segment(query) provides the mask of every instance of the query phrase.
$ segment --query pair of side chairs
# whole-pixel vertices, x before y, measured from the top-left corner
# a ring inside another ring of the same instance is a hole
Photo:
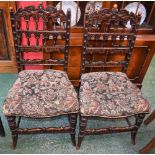
[[[12,9],[10,12],[16,57],[19,74],[17,79],[10,90],[3,106],[3,113],[7,118],[10,129],[12,133],[13,143],[13,148],[16,148],[19,133],[20,134],[47,133],[70,133],[71,137],[72,143],[79,150],[82,142],[85,135],[100,134],[118,132],[131,132],[132,141],[134,145],[137,131],[143,121],[145,114],[149,112],[150,107],[148,102],[143,96],[139,88],[130,81],[126,74],[127,69],[131,56],[135,41],[140,19],[140,15],[136,15],[125,10],[111,9],[103,9],[89,14],[85,14],[84,23],[84,32],[81,68],[81,84],[77,92],[67,76],[68,56],[69,48],[70,34],[71,10],[67,11],[66,15],[62,10],[58,10],[53,7],[47,7],[45,10],[40,4],[38,8],[30,7],[22,8],[18,9],[15,14]],[[67,115],[69,119],[69,126],[61,127],[35,128],[20,128],[19,125],[22,117],[43,119],[48,118],[52,118],[61,115]],[[87,122],[90,117],[98,117],[110,119],[125,119],[129,126],[120,127],[98,128],[97,129],[87,128]],[[25,54],[31,52],[43,52],[51,54],[49,59],[29,59],[25,58]],[[78,114],[80,119],[79,124],[79,132],[77,145],[75,138],[75,132]],[[46,69],[38,70],[27,70],[27,66],[39,66],[45,66]],[[32,31],[29,27],[30,19],[35,23]],[[136,121],[133,125],[128,118],[134,116]],[[58,59],[52,59],[51,57],[53,53],[57,53]],[[21,28],[21,20],[25,21],[25,29]],[[27,44],[23,46],[23,36],[26,37]],[[33,46],[31,43],[32,36],[36,42]],[[42,29],[39,29],[38,22],[42,22]],[[118,53],[122,53],[121,61],[117,56]],[[120,60],[113,59],[114,61],[108,58],[116,57]],[[116,72],[112,71],[108,71],[114,67]],[[130,28],[126,26],[129,21]],[[51,23],[49,27],[49,22]],[[97,55],[98,59],[96,60]]]

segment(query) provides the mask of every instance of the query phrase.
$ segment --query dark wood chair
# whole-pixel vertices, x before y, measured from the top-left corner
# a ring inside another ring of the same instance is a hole
[[[12,10],[10,12],[14,41],[14,45],[16,50],[16,55],[17,65],[19,73],[16,81],[13,85],[9,92],[3,107],[3,112],[7,118],[12,133],[13,143],[13,148],[16,148],[18,134],[48,133],[70,133],[72,142],[74,146],[76,146],[75,137],[75,130],[76,126],[77,114],[79,111],[79,107],[77,95],[73,86],[69,80],[66,72],[68,63],[68,54],[70,31],[70,21],[71,13],[69,9],[66,15],[62,10],[58,10],[53,7],[47,7],[45,10],[41,4],[36,8],[31,6],[23,8],[18,9],[16,13]],[[29,119],[42,119],[42,121],[47,118],[52,118],[61,115],[67,115],[69,119],[69,126],[57,127],[33,128],[20,128],[19,126],[21,118],[26,117]],[[35,57],[33,58],[25,57],[26,54],[32,52],[36,54],[40,52],[44,52],[50,54],[49,58],[38,59]],[[33,70],[25,70],[29,65],[34,67],[38,66],[42,67],[44,69],[37,70],[33,68]],[[31,30],[29,26],[31,21],[33,21],[33,25]],[[25,22],[25,30],[21,25]],[[23,41],[26,37],[26,44],[23,43]],[[38,25],[42,25],[42,28]],[[32,38],[33,40],[33,45],[32,42]]]
[[[0,136],[4,137],[5,135],[4,127],[3,126],[2,121],[0,116]]]
[[[155,148],[155,136],[150,142],[139,151],[139,153],[143,154],[147,154],[152,150]],[[155,109],[150,115],[144,122],[145,125],[147,125],[153,121],[154,119],[155,121]]]
[[[85,135],[91,135],[112,133],[119,132],[131,132],[132,142],[135,145],[135,140],[138,129],[143,121],[145,114],[149,112],[150,107],[148,102],[143,96],[139,88],[134,84],[132,82],[133,79],[129,79],[126,74],[128,67],[130,60],[136,37],[138,29],[141,16],[130,13],[125,10],[120,10],[120,11],[116,8],[112,9],[103,9],[99,11],[96,11],[90,14],[85,14],[84,27],[84,34],[83,47],[81,69],[81,84],[79,93],[80,111],[80,128],[78,138],[77,150],[81,145],[83,139]],[[128,122],[128,126],[100,128],[87,128],[87,121],[92,117],[100,117],[104,119],[118,119],[116,120],[124,119]],[[135,124],[131,123],[129,117],[135,116]],[[122,56],[119,56],[118,54],[122,53]]]

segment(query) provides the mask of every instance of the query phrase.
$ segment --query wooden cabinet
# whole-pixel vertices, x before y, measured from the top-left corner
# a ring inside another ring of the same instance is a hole
[[[73,29],[78,27],[78,28],[83,26],[84,14],[86,12],[91,12],[95,10],[99,10],[101,8],[112,8],[117,5],[118,10],[119,9],[122,9],[127,7],[128,9],[133,11],[138,14],[138,13],[142,14],[142,18],[141,18],[143,22],[139,26],[143,29],[151,29],[155,27],[154,16],[155,18],[155,2],[153,1],[140,1],[136,2],[126,1],[72,1],[68,2],[56,1],[49,1],[48,0],[47,5],[51,5],[56,7],[61,8],[67,7],[67,5],[71,7],[72,14],[74,14],[75,19],[76,23],[72,27]]]
[[[16,73],[17,71],[15,57],[15,53],[13,39],[11,25],[10,21],[9,8],[12,7],[15,9],[15,2],[1,2],[0,5],[0,73]]]
[[[153,28],[155,27],[154,22],[155,7],[155,2],[138,2],[143,4],[149,12],[147,10],[147,14],[148,13],[143,25],[140,27],[136,41],[134,50],[133,51],[131,60],[128,68],[127,73],[130,78],[134,79],[133,83],[134,82],[141,87],[143,79],[145,75],[150,63],[155,51],[155,35],[153,35]],[[81,20],[79,20],[79,21],[76,25],[71,27],[70,45],[69,56],[68,74],[70,79],[74,85],[78,85],[80,81],[80,75],[81,55],[82,49],[83,33],[83,29]],[[111,8],[116,4],[117,4],[119,9],[124,7],[131,2],[103,1],[102,3],[102,7],[105,8]],[[88,2],[77,1],[76,3],[81,10],[81,16],[83,16],[85,8],[85,7]],[[47,1],[47,6],[56,6],[59,2],[60,1],[54,2],[49,1],[48,3]],[[83,7],[81,7],[82,5],[83,3]]]
[[[140,86],[141,88],[142,82],[143,80],[150,63],[154,54],[155,50],[155,35],[145,34],[139,34],[137,37],[134,50],[133,50],[131,59],[127,72],[128,76],[134,80],[133,82]],[[82,49],[83,34],[82,32],[78,33],[72,32],[71,34],[69,55],[69,59],[68,72],[70,78],[74,85],[78,85],[79,84],[80,76],[81,55]]]
[[[8,40],[7,32],[6,28],[6,24],[4,14],[4,10],[2,9],[0,9],[0,44],[1,42],[0,47],[0,60],[9,60],[10,58],[9,48],[7,47],[9,47]]]
[[[128,68],[127,73],[130,78],[134,79],[134,82],[141,86],[142,82],[150,63],[155,51],[155,36],[153,30],[154,27],[153,22],[154,22],[153,18],[155,10],[155,6],[150,17],[148,17],[149,21],[148,23],[151,23],[152,27],[144,27],[140,28],[136,41],[134,50],[133,51],[131,60]],[[2,46],[3,51],[0,52],[0,54],[2,58],[0,61],[0,73],[4,72],[11,73],[17,72],[15,58],[13,42],[9,12],[9,7],[11,6],[15,8],[15,2],[1,2],[0,5],[0,9],[4,10],[3,15],[0,14],[0,17],[3,16],[0,20],[3,20],[3,23],[0,23],[1,24],[0,29],[1,36],[3,36],[3,42]],[[82,50],[83,34],[83,27],[79,25],[75,26],[74,25],[71,29],[70,44],[69,53],[68,74],[70,79],[74,85],[78,85],[80,80],[80,76],[81,54]],[[110,8],[117,2],[104,1],[102,7]],[[53,5],[55,6],[54,2],[48,0],[47,5]],[[150,3],[154,6],[155,3]],[[47,57],[47,54],[45,54],[44,57]],[[80,1],[79,6],[82,5]],[[122,3],[121,5],[126,5]]]

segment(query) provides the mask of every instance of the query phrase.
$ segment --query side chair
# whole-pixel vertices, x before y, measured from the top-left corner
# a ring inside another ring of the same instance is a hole
[[[116,8],[112,9],[101,9],[100,11],[96,11],[90,14],[85,14],[84,21],[84,35],[82,56],[81,65],[81,84],[79,92],[80,112],[79,133],[78,138],[77,149],[80,149],[81,144],[85,135],[90,135],[103,134],[119,132],[131,132],[132,143],[135,144],[135,140],[138,129],[142,123],[145,116],[145,114],[149,113],[150,106],[147,100],[145,99],[140,90],[136,85],[132,83],[132,79],[130,80],[126,74],[131,57],[136,38],[136,35],[138,30],[141,17],[140,14],[136,15],[125,10],[119,10]],[[127,121],[127,126],[112,127],[96,128],[87,128],[87,122],[91,117],[105,119],[117,119],[118,121],[123,119]],[[132,123],[129,117],[135,116],[135,123]]]
[[[52,7],[43,8],[42,3],[37,8],[30,6],[23,8],[19,8],[15,13],[11,8],[10,14],[12,26],[12,30],[14,39],[14,44],[16,51],[16,57],[18,70],[19,74],[17,79],[10,90],[3,106],[3,113],[7,118],[10,129],[12,134],[13,143],[13,147],[15,150],[17,143],[19,133],[20,134],[50,133],[70,133],[73,146],[76,146],[75,135],[75,131],[77,118],[77,114],[79,111],[79,105],[77,96],[76,92],[67,75],[68,55],[70,32],[71,12],[69,8],[66,15],[62,10],[57,10],[56,8]],[[43,122],[47,118],[51,118],[63,115],[67,115],[69,119],[69,125],[60,127],[28,128],[20,128],[20,124],[21,118],[25,117],[28,119],[42,119]],[[34,58],[32,59],[24,58],[24,54],[31,52],[36,53],[41,52],[50,54],[50,57],[41,59]],[[24,69],[28,66],[44,66],[43,70],[28,70]],[[29,28],[29,22],[33,20],[34,24],[33,30]],[[21,28],[21,20],[26,23],[25,29]],[[52,54],[56,53],[58,54],[59,58],[52,58]],[[43,27],[42,29],[38,26],[39,21],[42,21]],[[27,41],[23,46],[23,36],[25,36]],[[31,39],[35,40],[35,44],[31,45]],[[49,27],[49,21],[51,21],[51,25]]]

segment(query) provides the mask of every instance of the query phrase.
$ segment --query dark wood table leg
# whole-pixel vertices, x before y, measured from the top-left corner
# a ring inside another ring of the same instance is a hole
[[[143,154],[147,154],[148,153],[155,148],[155,136],[146,146],[139,151],[139,153]]]
[[[147,125],[155,119],[155,109],[151,114],[144,122],[145,125]]]
[[[5,133],[4,128],[0,117],[0,135],[4,137],[5,135]]]

